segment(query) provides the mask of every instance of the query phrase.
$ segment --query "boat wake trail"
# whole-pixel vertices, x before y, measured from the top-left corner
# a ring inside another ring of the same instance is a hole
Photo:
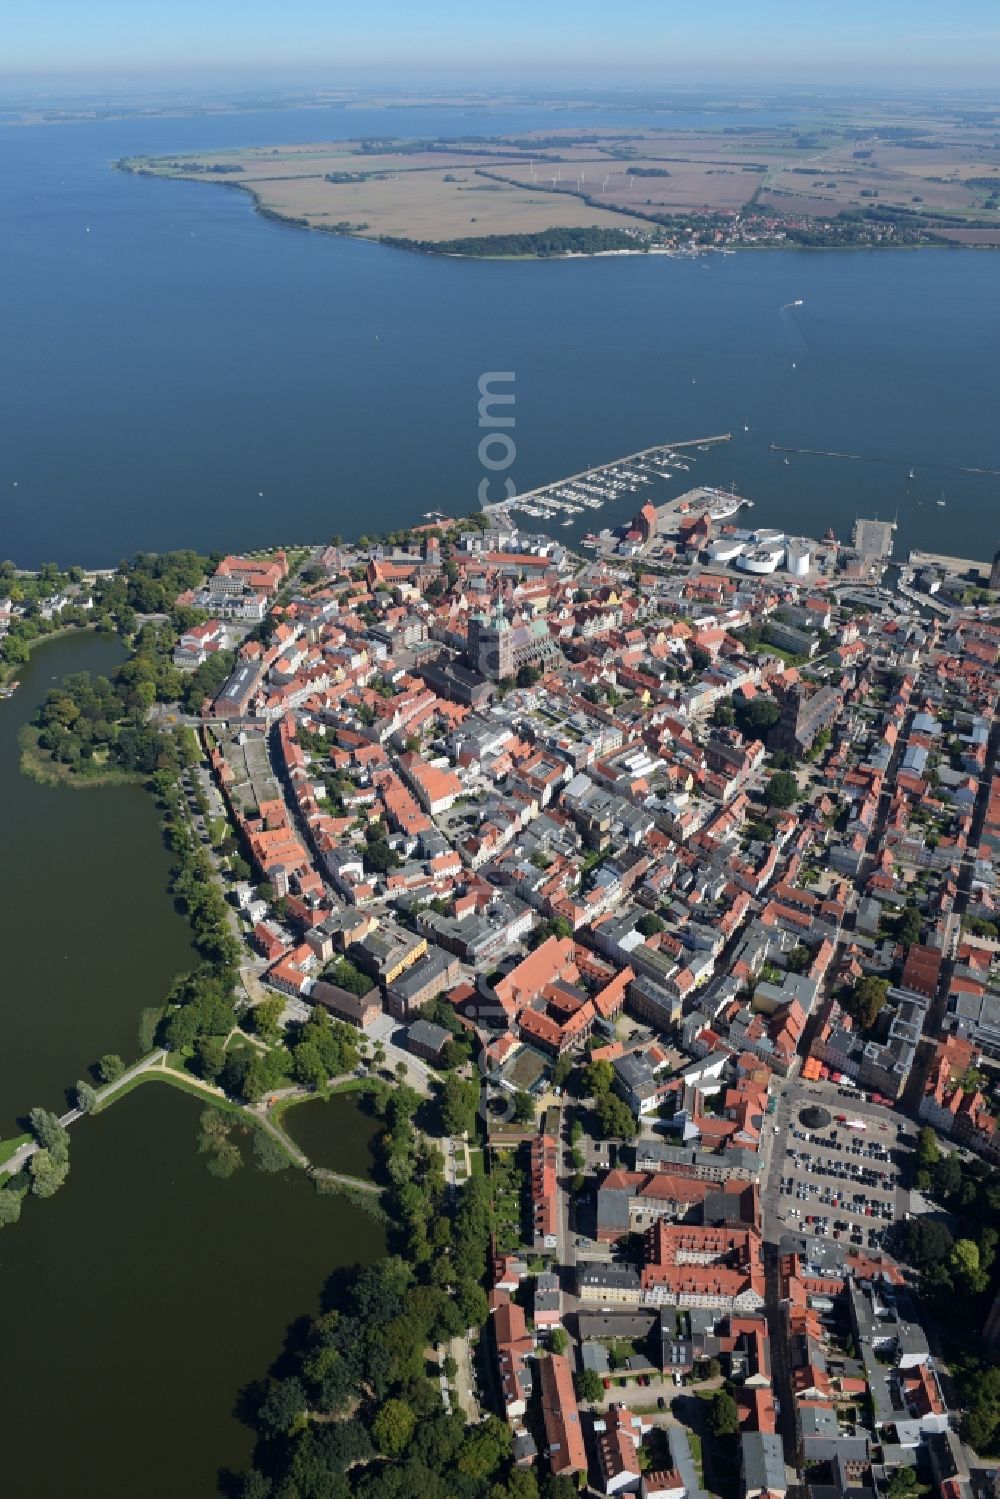
[[[778,310],[793,359],[793,367],[809,353],[807,342],[799,326],[796,314],[798,309],[803,305],[803,299],[797,299],[784,305]]]

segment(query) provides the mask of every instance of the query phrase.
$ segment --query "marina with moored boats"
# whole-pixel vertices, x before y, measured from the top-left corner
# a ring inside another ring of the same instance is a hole
[[[507,500],[483,507],[496,521],[507,522],[515,511],[549,522],[562,514],[561,524],[570,525],[576,515],[601,509],[606,503],[656,487],[657,481],[667,482],[686,475],[697,460],[696,452],[708,452],[711,447],[731,440],[730,433],[652,446],[513,496]],[[718,497],[718,504],[732,503],[732,510],[720,512],[716,519],[735,512],[741,501],[720,491],[713,491]]]

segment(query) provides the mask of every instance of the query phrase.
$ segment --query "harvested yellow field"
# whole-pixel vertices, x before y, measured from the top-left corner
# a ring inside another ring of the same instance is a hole
[[[484,167],[494,176],[512,179],[524,184],[541,183],[560,196],[585,192],[593,201],[649,213],[682,213],[688,211],[737,211],[747,203],[762,180],[762,173],[740,164],[711,165],[701,162],[668,160],[650,157],[626,161],[578,157],[559,167],[544,165],[530,170],[526,165]]]
[[[641,221],[608,209],[594,208],[575,196],[549,193],[525,184],[509,185],[478,176],[473,169],[446,172],[404,171],[359,182],[328,183],[323,177],[250,179],[243,183],[257,193],[261,206],[282,216],[306,221],[310,227],[329,228],[349,222],[361,236],[441,240],[494,234],[529,233],[553,227],[597,226],[612,228],[640,227]]]
[[[685,232],[730,223],[750,212],[793,226],[866,210],[897,212],[905,225],[916,217],[929,233],[1000,228],[1000,146],[995,131],[919,115],[881,125],[865,118],[782,127],[684,131],[642,129],[554,130],[486,141],[358,140],[253,148],[218,154],[131,160],[120,164],[128,170],[237,186],[251,193],[262,211],[314,228],[429,245],[494,236],[530,235],[556,229],[624,230],[647,240],[658,235],[677,245]]]

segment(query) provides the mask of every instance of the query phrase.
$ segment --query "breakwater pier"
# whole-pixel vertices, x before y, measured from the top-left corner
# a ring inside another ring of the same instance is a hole
[[[588,509],[596,510],[625,492],[638,493],[656,479],[667,481],[688,473],[698,454],[731,440],[731,432],[678,441],[656,444],[517,494],[506,500],[482,506],[484,511],[500,521],[515,509],[547,520],[560,510],[566,513],[565,525],[572,524],[572,517]]]
[[[894,456],[852,453],[834,450],[823,450],[787,445],[771,442],[769,446],[770,451],[785,454],[820,457],[830,459],[887,465],[897,467],[908,467],[907,461]],[[954,464],[935,463],[922,463],[920,467],[938,472],[946,472],[985,476],[1000,477],[1000,469]]]

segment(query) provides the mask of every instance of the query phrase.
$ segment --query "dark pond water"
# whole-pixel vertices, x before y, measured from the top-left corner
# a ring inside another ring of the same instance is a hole
[[[66,1092],[104,1052],[116,1052],[130,1060],[138,1054],[138,1018],[143,1007],[160,1004],[174,976],[197,962],[185,920],[176,912],[167,888],[169,856],[162,844],[154,800],[139,786],[83,788],[38,785],[20,774],[18,732],[50,688],[71,672],[110,673],[124,656],[119,640],[83,632],[39,645],[19,673],[21,687],[12,698],[0,701],[0,809],[3,855],[0,859],[0,928],[3,932],[3,969],[0,975],[0,1136],[12,1134],[15,1118],[37,1104],[63,1112]]]
[[[313,1164],[324,1166],[331,1170],[358,1176],[368,1175],[375,1159],[374,1142],[382,1127],[381,1121],[366,1111],[360,1095],[355,1093],[339,1093],[325,1099],[310,1099],[287,1110],[282,1117],[283,1127],[302,1149]]]
[[[0,1422],[6,1499],[58,1499],[67,1494],[106,1499],[211,1499],[219,1467],[242,1469],[252,1455],[251,1433],[232,1415],[236,1396],[245,1383],[262,1375],[281,1348],[285,1329],[298,1315],[317,1311],[324,1282],[336,1267],[369,1262],[385,1251],[381,1226],[339,1197],[319,1197],[300,1171],[266,1175],[247,1165],[226,1182],[212,1177],[194,1148],[200,1102],[159,1083],[139,1087],[106,1112],[73,1127],[69,1182],[51,1201],[28,1200],[20,1224],[4,1230],[0,1244],[0,1283],[3,1299],[3,1352],[0,1361]]]

